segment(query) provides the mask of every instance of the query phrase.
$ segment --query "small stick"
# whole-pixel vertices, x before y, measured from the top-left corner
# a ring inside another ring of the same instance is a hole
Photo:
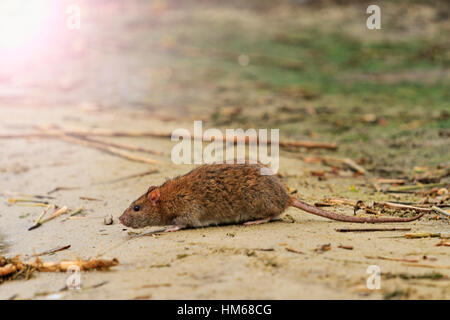
[[[399,201],[395,201],[391,200],[390,203],[400,204],[409,205],[420,205],[420,203],[410,202]]]
[[[412,229],[410,228],[370,228],[352,229],[343,228],[339,229],[334,229],[338,232],[369,232],[388,231],[409,231]]]
[[[374,202],[374,205],[378,205],[390,208],[401,209],[409,210],[409,209],[427,213],[432,211],[432,209],[431,208],[427,208],[407,205],[398,203],[390,202]],[[321,202],[315,203],[315,206],[328,206],[334,204],[343,205],[347,205],[355,207],[358,205],[358,202],[354,200],[348,199],[327,199],[323,202]],[[362,206],[359,208],[363,209],[367,209],[371,209],[366,206]]]
[[[449,246],[450,248],[450,242],[447,240],[444,239],[442,240],[437,244],[435,245],[438,246]]]
[[[163,229],[159,229],[152,231],[147,232],[140,234],[135,235],[131,237],[130,236],[130,240],[150,235],[155,235],[163,233],[165,233],[167,228],[161,228]]]
[[[378,256],[377,257],[365,256],[368,259],[377,259],[393,261],[404,262],[416,263],[420,261],[418,259],[414,259],[398,258],[394,258]]]
[[[17,206],[24,207],[47,207],[48,205],[48,203],[18,203]]]
[[[84,140],[73,136],[65,135],[61,135],[57,137],[64,141],[78,144],[84,146],[98,149],[107,153],[118,156],[124,158],[128,160],[146,163],[155,164],[161,164],[162,162],[153,159],[136,156],[124,151],[121,151],[105,145]]]
[[[343,160],[343,164],[344,163],[352,169],[357,172],[361,174],[365,174],[366,172],[366,170],[362,167],[355,163],[352,159],[347,158]]]
[[[120,178],[103,182],[97,183],[95,184],[100,184],[113,183],[126,180],[135,178],[140,177],[146,176],[151,174],[159,172],[159,170],[157,169],[153,169],[141,173],[135,174]]]
[[[333,157],[323,156],[316,156],[318,157],[309,158],[309,160],[305,159],[306,162],[312,162],[310,161],[317,162],[321,162],[327,165],[331,165],[330,162],[337,162],[345,164],[347,166],[354,171],[355,171],[361,174],[366,174],[367,172],[364,168],[357,164],[356,163],[356,162],[349,158],[346,158],[342,159]]]
[[[403,179],[385,179],[381,178],[377,180],[378,183],[383,184],[405,184],[405,180]]]
[[[450,217],[450,213],[449,213],[446,211],[436,206],[432,206],[432,208],[431,209],[438,213],[439,213],[447,217]]]
[[[72,246],[71,245],[67,245],[65,246],[57,247],[53,249],[42,252],[38,254],[35,255],[37,256],[41,256],[49,254],[51,254],[68,249]]]
[[[28,133],[24,134],[4,134],[0,135],[0,139],[14,139],[33,138],[51,138],[56,137],[56,134],[46,133]]]
[[[346,205],[350,206],[355,207],[357,203],[357,201],[349,199],[340,199],[330,198],[332,199],[327,199],[323,202],[314,203],[316,204],[314,205],[318,207],[323,206],[330,206],[334,204],[341,205]]]
[[[79,208],[70,214],[69,217],[68,217],[62,220],[61,222],[63,222],[71,218],[70,217],[72,217],[79,214],[79,213],[83,212],[84,208],[82,207]]]
[[[29,228],[28,231],[30,231],[37,228],[42,225],[41,219],[42,219],[44,215],[48,213],[51,208],[55,208],[55,206],[53,205],[48,205],[47,207],[41,214],[36,221],[34,225]]]
[[[3,193],[0,193],[0,195],[13,197],[14,196],[18,196],[28,198],[41,199],[56,199],[53,197],[45,195],[40,195],[26,194],[15,192],[7,191]]]
[[[45,222],[47,222],[59,216],[68,212],[68,208],[65,206],[59,209],[54,211],[50,217],[46,218],[46,219],[41,221],[41,225],[42,224]]]
[[[66,190],[72,190],[79,189],[79,187],[57,187],[52,190],[48,192],[47,193],[47,194],[51,194],[59,191]]]
[[[82,196],[81,196],[78,198],[82,200],[93,201],[103,201],[100,199],[90,197]]]
[[[433,183],[431,184],[422,184],[414,185],[402,186],[393,188],[389,188],[386,192],[393,193],[400,192],[407,192],[429,188],[436,187],[442,187],[448,185],[445,183]]]
[[[339,245],[338,248],[340,248],[348,250],[353,250],[354,247],[353,246],[343,245]]]
[[[121,144],[112,142],[108,142],[84,136],[74,136],[77,138],[88,141],[98,144],[102,144],[104,145],[113,147],[130,151],[142,152],[152,154],[159,155],[163,155],[164,153],[150,149],[142,147],[138,147]]]
[[[376,192],[380,192],[382,189],[380,185],[379,186],[379,182],[375,181],[377,180],[373,178],[370,178],[368,182],[373,186]]]
[[[438,233],[416,233],[412,234],[407,234],[403,235],[404,238],[411,239],[425,238],[432,237],[437,237],[442,238],[440,237],[444,234]]]
[[[380,205],[386,207],[395,209],[410,210],[414,210],[420,212],[431,212],[432,210],[431,208],[427,208],[419,207],[408,205],[401,204],[388,202],[380,203],[375,202],[374,205]]]
[[[9,198],[8,201],[8,203],[12,204],[19,203],[32,203],[48,205],[50,203],[47,201],[35,200],[31,199],[17,198]]]
[[[406,263],[402,265],[414,267],[432,268],[446,269],[450,269],[450,266],[433,265],[421,264],[410,263]]]
[[[363,201],[362,202],[361,200],[357,202],[354,208],[354,215],[356,215],[358,210],[361,209],[365,210],[366,212],[366,213],[370,214],[379,215],[380,213],[366,205]]]
[[[300,254],[305,254],[305,253],[301,251],[291,247],[285,247],[285,249],[286,251],[295,253]]]

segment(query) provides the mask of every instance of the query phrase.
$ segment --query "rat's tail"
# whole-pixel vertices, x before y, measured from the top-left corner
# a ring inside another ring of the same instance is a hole
[[[410,218],[390,218],[368,217],[363,217],[349,216],[338,214],[320,209],[294,198],[292,198],[291,206],[295,207],[310,213],[327,218],[334,220],[346,222],[363,223],[379,223],[402,222],[408,222],[413,221],[418,219],[424,215],[424,213],[418,214],[417,216]]]

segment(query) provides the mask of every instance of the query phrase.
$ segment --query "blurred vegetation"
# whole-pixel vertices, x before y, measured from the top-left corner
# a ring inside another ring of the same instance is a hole
[[[178,24],[167,25],[157,38],[164,50],[173,56],[178,68],[189,74],[189,80],[184,79],[184,85],[195,87],[207,87],[214,92],[212,101],[204,102],[214,109],[210,124],[238,127],[273,127],[281,129],[282,134],[290,137],[337,141],[340,145],[339,154],[355,157],[367,157],[375,165],[396,165],[409,167],[422,164],[436,164],[450,161],[449,145],[450,117],[450,43],[447,38],[450,31],[448,18],[449,6],[447,1],[433,1],[425,3],[414,1],[373,2],[381,6],[382,30],[368,30],[365,26],[367,1],[324,1],[281,1],[276,5],[271,1],[233,1],[223,2],[213,1],[169,2],[170,6],[184,12]],[[238,62],[243,55],[244,64]]]

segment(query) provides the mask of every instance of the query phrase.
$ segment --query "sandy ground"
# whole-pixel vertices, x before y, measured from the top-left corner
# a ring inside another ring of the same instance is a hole
[[[165,163],[157,166],[133,162],[91,149],[51,139],[0,140],[2,155],[0,165],[2,191],[29,194],[44,194],[58,187],[77,187],[72,190],[63,190],[53,193],[55,203],[74,209],[83,206],[87,212],[85,217],[63,221],[63,217],[53,220],[34,230],[27,231],[42,209],[8,205],[5,195],[0,204],[0,239],[3,244],[2,253],[11,256],[17,254],[30,254],[69,244],[71,249],[42,258],[53,261],[63,259],[96,257],[101,252],[106,257],[119,259],[120,264],[108,272],[82,272],[82,290],[59,291],[65,284],[68,274],[36,273],[33,279],[7,282],[0,286],[0,299],[7,299],[13,296],[20,299],[53,297],[71,299],[139,298],[174,299],[375,299],[396,291],[403,297],[424,299],[449,298],[449,281],[381,279],[381,290],[368,290],[366,269],[370,265],[378,265],[383,273],[405,273],[416,275],[437,271],[447,276],[450,263],[448,248],[435,246],[439,239],[407,239],[385,238],[402,232],[364,233],[338,233],[335,228],[361,226],[325,220],[293,209],[286,211],[296,222],[288,220],[255,226],[228,226],[186,230],[154,237],[129,238],[128,229],[119,224],[117,219],[123,210],[150,185],[162,183],[165,179],[188,171],[189,166],[176,166],[170,163],[168,156],[155,157]],[[166,129],[180,127],[180,123],[139,120],[120,110],[110,114],[104,113],[79,112],[76,119],[67,119],[74,110],[58,109],[2,108],[0,116],[11,132],[32,125],[63,121],[69,125],[78,126],[94,121],[99,127],[121,129]],[[327,187],[304,175],[305,164],[299,160],[282,157],[280,172],[291,177],[285,181],[292,187],[298,189],[300,197],[310,202],[320,199],[329,194],[328,187],[343,188],[354,183],[354,178],[327,181]],[[421,220],[403,225],[411,228],[411,232],[441,232],[449,229],[446,221]],[[119,141],[167,152],[174,143],[165,140],[141,138],[127,139],[121,138]],[[421,264],[447,266],[447,270],[408,266],[403,262],[371,259],[366,256],[419,259]],[[108,181],[145,171],[156,166],[161,172],[149,176],[112,183]],[[331,243],[331,250],[321,253],[313,250],[326,243]],[[111,213],[114,218],[114,225],[104,225],[103,218]],[[285,251],[286,246],[301,250],[304,255]],[[339,244],[354,246],[353,250],[338,248]],[[80,197],[93,197],[100,201],[81,200]],[[184,127],[189,129],[193,125],[187,121]],[[106,281],[101,287],[90,287]]]

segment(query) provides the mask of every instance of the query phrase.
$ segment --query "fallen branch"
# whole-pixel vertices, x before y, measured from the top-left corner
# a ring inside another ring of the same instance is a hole
[[[137,147],[125,146],[120,144],[114,143],[115,147],[111,146],[112,143],[101,141],[86,137],[86,135],[95,135],[106,136],[99,132],[97,133],[86,131],[75,132],[57,129],[57,126],[52,126],[52,130],[37,133],[19,134],[14,135],[8,134],[4,135],[0,135],[0,139],[23,138],[54,138],[88,147],[94,148],[129,160],[154,164],[161,164],[161,162],[156,160],[135,156],[126,152],[119,150],[115,148],[124,148],[135,151],[149,152],[151,150]],[[105,135],[108,136],[116,136],[116,135]],[[124,135],[117,135],[122,137]]]
[[[145,137],[168,138],[172,137],[172,132],[143,131],[112,131],[103,129],[101,130],[96,130],[91,130],[64,131],[65,134],[81,136],[91,135],[96,136],[129,137]],[[334,143],[307,141],[279,141],[279,145],[282,147],[304,147],[309,149],[318,148],[330,149],[335,150],[338,146]],[[221,138],[222,142],[231,142],[236,143],[240,142],[251,143],[249,142],[257,143],[264,142],[271,145],[271,139],[266,139],[260,140],[258,136],[256,139],[251,139],[247,136],[242,137],[238,136],[222,136]],[[192,135],[189,137],[193,140],[199,140],[209,142],[208,140],[205,140],[203,136],[198,136]],[[213,136],[212,141],[217,140]]]
[[[34,262],[25,263],[42,272],[65,272],[70,268],[74,266],[79,267],[81,271],[85,271],[94,269],[101,270],[105,270],[113,266],[118,265],[119,261],[115,258],[111,260],[101,259],[80,260],[71,261],[49,262],[43,262],[38,259]]]
[[[101,270],[106,270],[119,264],[119,261],[115,258],[110,260],[104,259],[96,259],[82,260],[80,259],[72,261],[48,262],[43,262],[36,256],[35,262],[24,262],[20,260],[18,256],[10,259],[0,256],[0,283],[6,280],[15,279],[22,277],[29,278],[34,271],[47,272],[65,272],[72,267],[78,267],[82,271],[86,271],[94,269]]]
[[[120,137],[145,137],[168,138],[172,137],[172,132],[142,131],[114,131],[103,129],[98,129],[88,130],[84,129],[68,130],[59,129],[55,132],[53,129],[59,126],[52,126],[52,130],[39,133],[13,134],[0,135],[0,139],[27,138],[61,138],[61,136],[69,137],[76,137],[85,141],[95,143],[99,145],[103,145],[103,149],[108,149],[104,141],[99,141],[91,138],[87,138],[87,136]],[[307,141],[278,141],[279,145],[286,148],[293,147],[303,147],[309,149],[326,149],[337,150],[337,144],[325,142]],[[257,143],[264,142],[271,145],[271,139],[260,140],[258,136],[256,139],[251,139],[247,136],[243,137],[233,136],[223,136],[221,140],[224,142],[235,142],[233,143],[243,142],[247,143],[252,142]],[[202,137],[190,135],[191,140],[199,140],[209,142]],[[115,144],[117,148],[124,145]],[[128,149],[133,147],[126,146]],[[211,141],[215,141],[214,137]],[[140,150],[132,150],[136,152]]]

